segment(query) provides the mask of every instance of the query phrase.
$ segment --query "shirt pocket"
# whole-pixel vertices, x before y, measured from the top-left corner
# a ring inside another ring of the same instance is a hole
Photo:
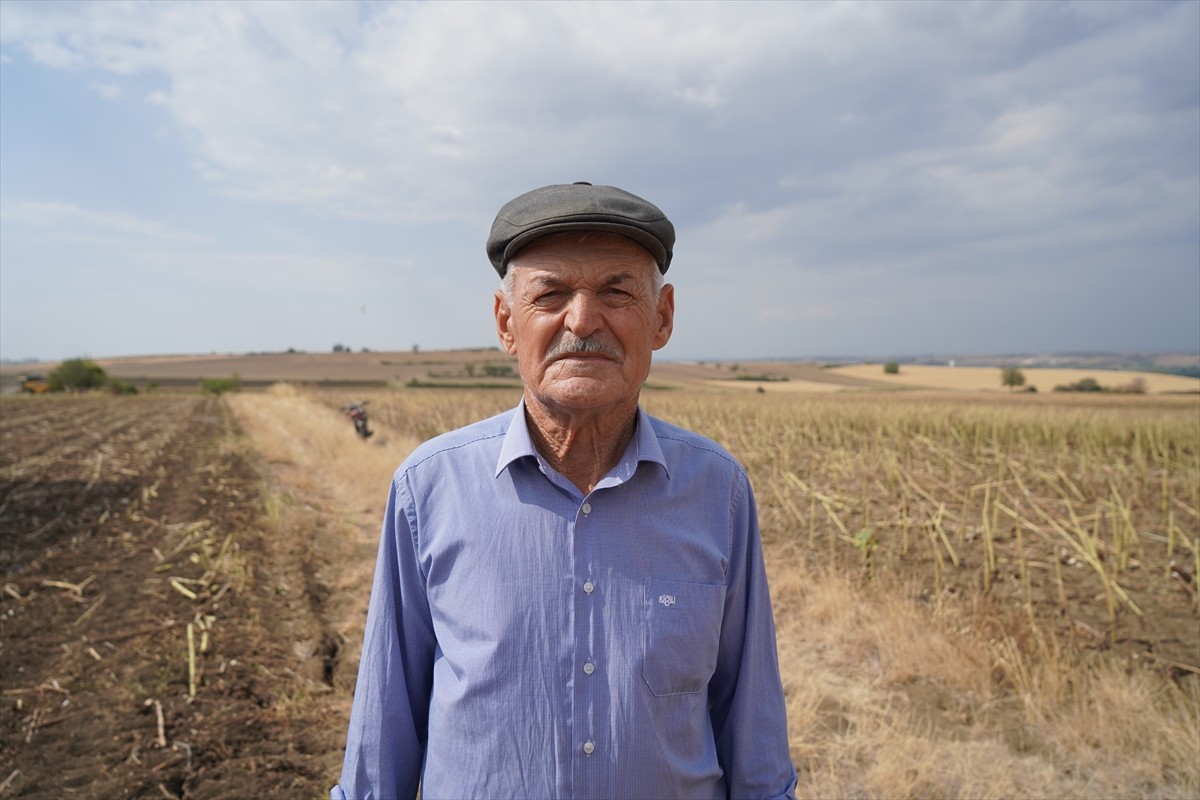
[[[654,696],[662,696],[697,693],[704,689],[715,670],[723,615],[725,586],[655,579],[650,578],[645,583],[645,604],[646,622],[643,634],[644,658],[642,670],[643,677]]]

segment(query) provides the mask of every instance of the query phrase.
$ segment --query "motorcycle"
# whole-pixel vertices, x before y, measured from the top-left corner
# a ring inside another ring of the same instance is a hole
[[[369,429],[368,424],[368,416],[365,406],[365,401],[358,401],[360,402],[351,403],[343,408],[353,421],[356,433],[365,440],[372,436],[374,432]]]

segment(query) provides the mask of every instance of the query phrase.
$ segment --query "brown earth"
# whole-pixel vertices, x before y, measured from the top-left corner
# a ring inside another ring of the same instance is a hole
[[[5,401],[0,407],[0,565],[4,582],[0,602],[0,793],[32,798],[89,797],[326,797],[339,767],[352,676],[339,669],[340,642],[323,614],[325,596],[314,563],[337,555],[321,551],[326,518],[317,504],[294,522],[264,517],[262,466],[241,438],[223,401],[193,395],[124,398],[71,397]],[[189,691],[189,627],[195,662],[195,693]]]

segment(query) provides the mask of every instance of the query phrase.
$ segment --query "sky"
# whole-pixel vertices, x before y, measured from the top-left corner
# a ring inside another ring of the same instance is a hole
[[[559,3],[453,2],[4,2],[0,3],[0,357],[10,360],[176,353],[428,349],[496,346],[492,299],[498,281],[483,248],[494,214],[505,201],[537,186],[578,181],[619,186],[653,201],[672,219],[679,235],[668,280],[676,286],[675,334],[658,357],[669,360],[1161,350],[1200,353],[1200,2]]]

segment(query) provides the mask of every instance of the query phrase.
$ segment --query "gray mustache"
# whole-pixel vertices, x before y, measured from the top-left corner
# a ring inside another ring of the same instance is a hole
[[[615,345],[608,343],[600,337],[595,335],[584,338],[579,337],[569,332],[564,332],[557,342],[552,345],[546,355],[546,360],[550,360],[575,353],[589,354],[594,353],[604,355],[614,359],[620,359],[624,353]]]

